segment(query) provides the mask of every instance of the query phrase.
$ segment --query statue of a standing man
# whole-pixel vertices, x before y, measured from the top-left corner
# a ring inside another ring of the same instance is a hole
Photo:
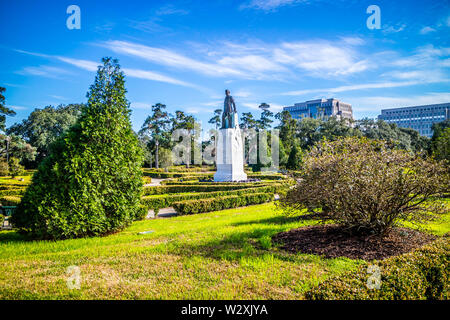
[[[224,108],[222,116],[222,128],[232,128],[236,127],[234,114],[236,114],[236,106],[233,98],[230,94],[230,90],[225,90],[226,98],[225,96],[224,104]]]

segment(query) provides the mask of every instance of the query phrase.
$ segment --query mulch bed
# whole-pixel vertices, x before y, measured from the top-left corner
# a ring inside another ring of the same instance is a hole
[[[394,229],[382,239],[374,236],[366,236],[350,235],[337,225],[328,224],[303,227],[285,232],[279,233],[272,237],[273,242],[281,244],[280,248],[295,253],[299,252],[304,253],[322,255],[327,258],[347,257],[353,259],[374,260],[382,260],[392,256],[403,254],[409,252],[437,238],[435,236],[407,228],[398,228]]]

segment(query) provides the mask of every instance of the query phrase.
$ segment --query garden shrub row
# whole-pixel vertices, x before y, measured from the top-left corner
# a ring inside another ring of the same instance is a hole
[[[365,300],[369,299],[384,300],[423,300],[428,299],[433,300],[442,299],[446,300],[450,298],[450,237],[447,236],[439,239],[430,244],[410,253],[377,262],[380,269],[381,279],[380,289],[369,289],[367,285],[369,275],[367,270],[368,266],[364,265],[352,272],[348,272],[336,277],[331,278],[306,292],[306,297],[310,299],[325,300]]]
[[[13,196],[4,196],[0,197],[0,205],[3,206],[17,206],[21,201],[21,197]]]
[[[237,195],[242,196],[253,193],[272,193],[272,194],[280,192],[285,188],[281,185],[274,185],[270,186],[266,186],[242,189],[240,190],[222,191],[210,192],[206,193],[180,194],[167,194],[159,196],[149,196],[141,198],[141,204],[145,206],[149,209],[157,211],[162,208],[169,207],[175,202],[187,200],[203,199],[210,198],[228,196],[235,196]]]
[[[211,178],[213,177],[213,173],[204,173],[198,172],[200,173],[189,172],[185,173],[179,172],[167,172],[147,171],[143,171],[143,175],[146,176],[153,178],[165,179],[170,178],[182,178],[187,180],[188,179]]]
[[[24,188],[10,188],[12,189],[8,189],[0,190],[0,197],[3,196],[21,196],[25,193],[26,189]]]
[[[144,168],[143,171],[146,172],[169,172],[174,173],[172,172],[191,173],[198,173],[215,171],[216,169],[212,166],[192,166],[188,168],[184,166],[171,166],[167,168]]]
[[[24,184],[14,183],[5,184],[2,182],[0,182],[1,183],[0,188],[0,190],[5,190],[21,188],[25,188],[29,185],[28,184]]]
[[[174,180],[165,180],[161,182],[161,184],[166,185],[188,185],[192,186],[205,185],[227,186],[240,185],[245,185],[249,186],[256,185],[260,185],[270,183],[279,183],[279,181],[271,180],[272,181],[262,182],[264,181],[248,182],[239,183],[233,182],[207,182],[195,180],[184,181]]]
[[[208,185],[170,185],[152,186],[144,187],[144,193],[143,191],[144,196],[148,195],[163,194],[179,193],[198,192],[205,192],[222,191],[243,189],[250,187],[244,184],[224,185],[220,185],[210,184]]]
[[[152,178],[148,176],[143,176],[142,179],[143,179],[143,183],[146,184],[150,184],[152,182]]]
[[[204,199],[194,200],[187,200],[173,203],[172,205],[177,212],[182,215],[187,214],[192,214],[201,213],[226,209],[244,206],[254,204],[258,204],[270,201],[273,199],[273,193],[251,193],[253,194],[242,195],[238,195]]]

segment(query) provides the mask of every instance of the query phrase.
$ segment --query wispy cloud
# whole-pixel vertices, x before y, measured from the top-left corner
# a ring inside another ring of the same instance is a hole
[[[93,72],[93,71],[97,71],[99,65],[100,64],[93,61],[78,59],[69,58],[67,57],[55,56],[55,58],[61,61],[72,65],[81,69]]]
[[[203,57],[196,59],[170,49],[153,47],[126,41],[113,40],[99,44],[117,53],[141,58],[150,62],[181,70],[191,70],[204,75],[215,77],[232,77],[240,79],[277,80],[292,78],[294,74],[292,68],[308,72],[308,76],[325,77],[332,75],[347,75],[361,72],[370,68],[370,63],[365,59],[360,58],[360,54],[353,49],[348,43],[360,45],[362,40],[348,38],[334,43],[322,40],[317,41],[289,42],[270,44],[259,42],[245,44],[228,42],[218,43],[213,47],[203,47],[199,45],[193,46],[202,53]]]
[[[124,74],[130,77],[161,82],[194,88],[200,90],[204,90],[204,89],[194,84],[179,80],[172,77],[168,76],[152,71],[139,69],[123,68]],[[76,67],[90,72],[94,72],[98,70],[99,63],[93,61],[81,59],[76,59],[67,57],[47,55],[26,52],[22,50],[22,53],[30,54],[43,57],[50,59],[57,60],[61,61]],[[39,69],[28,69],[24,71],[34,73],[37,75],[44,75],[40,73],[49,72],[55,69],[55,68],[41,70]]]
[[[43,65],[36,67],[33,66],[25,67],[23,69],[16,72],[18,74],[28,76],[41,76],[51,78],[59,78],[63,75],[67,75],[72,73],[66,70],[61,68]]]
[[[12,105],[14,106],[8,106],[11,108],[15,110],[21,111],[19,110],[26,110],[30,108],[23,106]]]
[[[68,100],[68,99],[62,96],[56,95],[50,95],[48,96],[58,100]]]
[[[386,34],[397,33],[403,31],[407,27],[406,24],[402,23],[399,23],[394,26],[390,25],[384,25],[382,28],[382,32]]]
[[[242,4],[239,9],[245,9],[250,8],[267,11],[273,11],[281,7],[300,3],[304,2],[308,2],[305,0],[252,0]]]
[[[445,103],[450,101],[450,93],[439,93],[435,92],[421,95],[405,96],[375,96],[353,97],[347,97],[343,99],[353,105],[354,111],[361,112],[378,112],[382,109],[387,108],[391,108],[411,106]]]
[[[200,88],[194,84],[186,82],[167,76],[152,71],[148,71],[139,69],[134,69],[124,68],[123,70],[126,75],[130,77],[136,78],[156,81],[168,83],[183,86],[195,88]]]
[[[170,28],[164,26],[160,23],[161,19],[157,17],[153,17],[151,18],[143,21],[133,20],[129,20],[129,25],[130,27],[143,32],[150,33],[154,33],[167,32],[171,30]]]
[[[292,91],[282,93],[282,95],[297,96],[314,93],[335,93],[352,91],[370,89],[390,88],[399,87],[410,86],[424,83],[420,81],[403,81],[401,82],[387,82],[371,83],[352,85],[341,86],[332,88],[316,89],[308,89],[304,90]]]
[[[185,15],[189,14],[189,11],[185,9],[175,7],[174,5],[170,4],[165,6],[164,6],[156,10],[156,15],[162,16],[167,15]]]
[[[139,102],[131,102],[130,105],[131,108],[134,109],[143,109],[150,110],[151,108],[151,104],[147,103]]]
[[[424,27],[418,32],[423,35],[433,32],[436,32],[436,28],[435,30],[434,28],[427,26]]]
[[[109,41],[102,44],[102,45],[117,53],[119,53],[139,57],[148,61],[172,67],[197,71],[197,72],[212,76],[222,75],[241,74],[241,72],[228,67],[222,67],[216,64],[201,62],[170,50],[142,45],[124,41]]]

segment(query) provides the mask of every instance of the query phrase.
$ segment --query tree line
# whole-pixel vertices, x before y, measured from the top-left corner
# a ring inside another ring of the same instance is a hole
[[[431,139],[420,135],[416,130],[398,127],[395,123],[388,123],[381,120],[364,119],[360,120],[339,119],[335,117],[324,119],[305,118],[300,121],[295,119],[286,110],[274,114],[267,103],[261,103],[259,119],[252,112],[241,113],[239,125],[241,129],[268,130],[267,140],[269,147],[271,142],[270,128],[279,129],[279,163],[281,168],[295,170],[301,169],[303,155],[319,142],[326,140],[332,141],[340,137],[364,137],[388,142],[394,147],[415,153],[450,160],[450,121],[448,120],[432,125],[433,135]],[[17,165],[29,168],[37,168],[38,164],[50,153],[49,146],[75,123],[80,115],[84,104],[72,104],[37,108],[25,119],[7,128],[5,124],[6,116],[14,116],[15,112],[6,106],[4,94],[5,88],[0,87],[0,130],[4,133],[0,134],[0,171],[8,171],[10,166],[17,169]],[[172,141],[172,133],[178,129],[185,129],[190,135],[192,144],[201,137],[200,127],[195,117],[179,110],[169,113],[165,104],[156,103],[136,134],[144,154],[144,166],[157,168],[170,166],[173,162],[172,149],[177,141]],[[221,126],[222,109],[215,109],[209,122],[217,131]],[[246,162],[249,162],[248,155],[253,147],[258,149],[260,145],[250,145],[247,139],[245,143]],[[260,163],[259,152],[257,152],[257,163],[251,165],[254,171],[259,171],[264,165]],[[186,166],[190,165],[194,156],[191,147],[191,154],[187,157]],[[201,142],[202,149],[214,142],[213,139]],[[274,121],[278,121],[277,125],[273,127]]]

